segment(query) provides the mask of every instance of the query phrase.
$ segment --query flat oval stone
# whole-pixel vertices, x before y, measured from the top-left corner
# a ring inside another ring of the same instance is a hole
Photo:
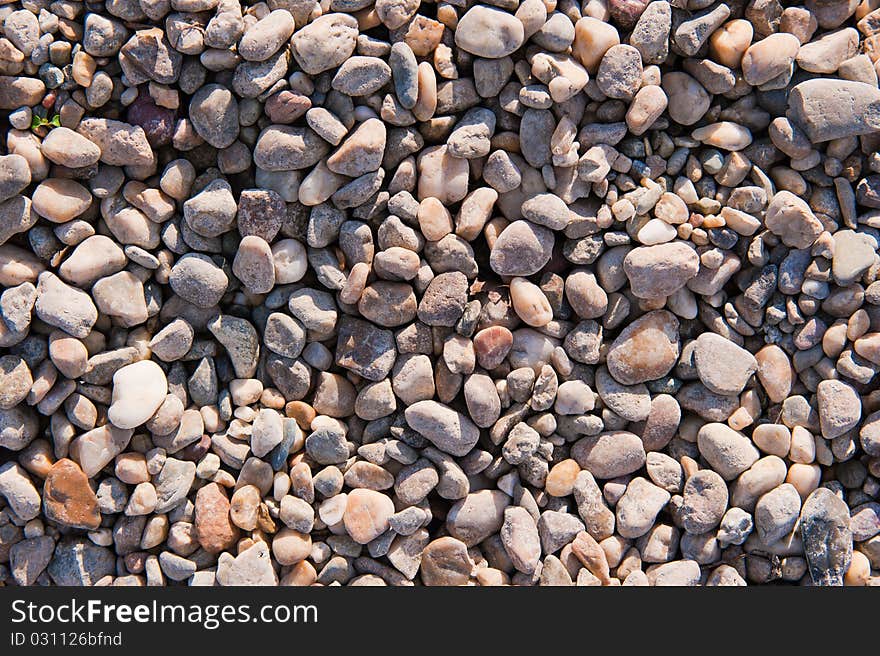
[[[606,480],[633,473],[645,465],[646,455],[641,441],[637,435],[626,431],[613,431],[586,437],[578,441],[572,446],[571,453],[572,458],[584,469],[588,471],[599,479]]]
[[[455,42],[457,46],[474,55],[490,59],[496,59],[508,56],[514,52],[523,44],[525,37],[523,25],[515,16],[496,8],[483,5],[476,5],[467,11],[458,21],[455,31]]]
[[[406,421],[409,426],[430,441],[441,450],[456,456],[465,456],[473,447],[479,438],[479,430],[469,419],[447,406],[432,400],[425,400],[413,404],[406,408],[405,413]]]
[[[329,151],[330,145],[309,128],[283,125],[270,125],[261,132],[254,149],[253,155],[255,164],[261,169],[269,171],[289,171],[310,168],[319,162]]]
[[[80,168],[89,166],[99,161],[101,154],[100,148],[88,139],[66,127],[59,127],[50,131],[41,144],[41,150],[44,156],[54,163],[70,168]]]

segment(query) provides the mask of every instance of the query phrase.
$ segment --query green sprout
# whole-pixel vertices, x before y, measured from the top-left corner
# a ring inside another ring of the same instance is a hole
[[[61,126],[60,117],[57,113],[50,119],[34,114],[31,123],[31,130],[35,131],[46,126],[49,129]]]

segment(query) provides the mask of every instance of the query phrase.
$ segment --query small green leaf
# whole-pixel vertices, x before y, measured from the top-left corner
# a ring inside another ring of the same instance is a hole
[[[59,127],[61,126],[60,119],[60,115],[56,114],[57,115],[54,115],[49,123],[50,124],[55,127]]]
[[[33,114],[31,122],[31,128],[32,130],[36,129],[42,125],[44,119],[37,115]]]

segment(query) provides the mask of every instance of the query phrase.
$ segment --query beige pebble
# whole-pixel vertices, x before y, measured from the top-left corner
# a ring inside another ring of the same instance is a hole
[[[33,208],[39,215],[55,223],[62,223],[72,220],[87,210],[92,201],[91,195],[87,189],[77,182],[67,179],[53,178],[42,181],[34,191],[32,196]]]
[[[751,44],[753,36],[753,27],[749,21],[742,19],[734,19],[724,24],[710,36],[709,41],[710,54],[715,61],[731,69],[739,68],[745,53]]]
[[[420,229],[425,238],[430,241],[438,241],[443,237],[453,231],[453,223],[452,218],[449,212],[439,199],[434,197],[426,197],[420,202],[417,216]]]
[[[614,26],[604,21],[588,15],[578,20],[575,26],[575,37],[572,46],[572,53],[591,75],[596,73],[603,57],[609,48],[620,43],[620,37]]]
[[[566,497],[570,495],[574,487],[575,481],[581,469],[577,462],[572,459],[566,459],[554,465],[550,470],[546,479],[545,488],[548,494],[558,497]]]
[[[692,132],[693,138],[706,144],[730,151],[737,151],[746,148],[752,141],[751,132],[744,126],[727,121],[723,121],[698,128]]]
[[[521,277],[514,277],[510,283],[510,294],[514,309],[518,316],[527,324],[534,327],[542,327],[551,321],[554,316],[549,302],[544,294],[538,286]]]

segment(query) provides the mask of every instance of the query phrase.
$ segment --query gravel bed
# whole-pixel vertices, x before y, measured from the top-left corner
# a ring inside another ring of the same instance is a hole
[[[880,0],[732,0],[490,0],[272,0],[251,4],[233,0],[15,0],[0,7],[0,393],[0,585],[479,585],[554,586],[879,585],[880,581],[880,65]]]

